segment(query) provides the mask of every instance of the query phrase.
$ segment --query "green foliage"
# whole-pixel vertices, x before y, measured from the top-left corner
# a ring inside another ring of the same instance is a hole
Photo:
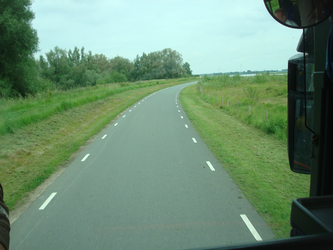
[[[57,89],[64,90],[87,86],[93,86],[97,84],[118,83],[130,81],[153,79],[176,78],[189,75],[191,72],[189,63],[182,64],[182,59],[179,53],[170,49],[165,49],[162,51],[147,54],[143,53],[142,57],[137,56],[134,62],[119,56],[109,60],[102,54],[94,55],[90,52],[86,54],[83,47],[80,51],[76,46],[72,52],[72,50],[67,51],[56,47],[46,54],[46,60],[42,55],[36,62],[39,74],[43,78],[53,82]]]
[[[248,103],[257,103],[259,100],[259,93],[260,93],[257,89],[257,88],[250,86],[243,88],[243,90],[245,94],[248,99]]]
[[[37,33],[31,26],[31,22],[34,17],[34,13],[30,10],[31,0],[8,0],[0,2],[0,69],[0,95],[8,97],[15,96],[25,96],[33,92],[32,87],[36,71],[33,57],[33,53],[37,51],[38,42]]]
[[[115,71],[112,71],[110,74],[109,82],[112,83],[116,83],[127,82],[128,80],[125,74]]]
[[[202,77],[199,82],[202,90],[201,98],[206,101],[221,108],[227,112],[235,116],[246,123],[262,130],[268,134],[272,134],[285,141],[287,137],[287,80],[286,75],[271,75],[267,73],[249,77],[222,75],[212,77],[208,76]],[[251,115],[249,115],[249,105],[251,105]],[[221,105],[221,100],[222,96],[224,100],[222,107]],[[268,121],[266,121],[266,110],[268,113]],[[227,104],[227,100],[229,100],[229,107]],[[219,101],[215,102],[215,97]]]
[[[110,60],[111,74],[114,72],[116,72],[122,75],[120,81],[114,81],[117,82],[124,82],[128,80],[135,80],[132,76],[134,65],[131,61],[125,58],[118,56]]]
[[[11,96],[12,90],[12,86],[9,82],[4,79],[0,79],[0,98],[6,98],[10,96]]]
[[[220,74],[222,75],[214,76],[204,76],[199,80],[199,84],[203,86],[208,86],[211,88],[220,89],[224,87],[233,87],[238,86],[243,83],[244,78],[237,74],[231,77],[230,75],[226,74]]]
[[[190,64],[187,62],[185,62],[182,66],[185,73],[186,74],[189,76],[192,76],[192,71],[190,67]]]
[[[169,48],[160,51],[152,52],[148,54],[143,53],[141,57],[137,56],[134,62],[134,67],[132,72],[132,76],[137,80],[160,79],[177,78],[192,74],[190,67],[188,63],[183,64],[182,55],[178,52]]]

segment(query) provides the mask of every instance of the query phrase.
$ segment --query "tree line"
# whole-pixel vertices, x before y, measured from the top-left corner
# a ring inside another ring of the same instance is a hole
[[[128,59],[118,56],[109,60],[104,54],[94,54],[90,51],[86,54],[83,46],[80,50],[76,47],[72,50],[67,51],[56,46],[54,49],[47,53],[45,59],[42,55],[36,62],[39,77],[52,82],[56,88],[65,90],[72,88],[108,83],[134,81],[155,79],[176,78],[193,75],[189,63],[183,63],[181,54],[176,51],[169,48],[147,54],[143,52],[142,56],[137,56],[133,62]]]
[[[58,89],[65,90],[79,87],[118,82],[185,77],[193,75],[188,62],[183,63],[182,55],[178,52],[169,48],[147,54],[137,55],[134,61],[118,56],[109,60],[104,54],[94,54],[90,51],[86,54],[84,46],[80,49],[76,47],[72,50],[63,49],[56,47],[38,58],[34,59],[34,55],[38,50],[38,38],[36,30],[34,30],[31,24],[35,14],[30,10],[31,0],[4,0],[0,2],[0,97],[8,97],[25,96],[39,92]]]

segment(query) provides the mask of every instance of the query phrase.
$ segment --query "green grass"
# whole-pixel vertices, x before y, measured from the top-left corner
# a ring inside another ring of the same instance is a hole
[[[130,90],[151,86],[173,82],[181,82],[188,81],[188,79],[178,79],[176,80],[161,80],[157,81],[155,80],[130,83],[111,84],[97,85],[92,87],[80,88],[67,91],[58,91],[42,93],[27,98],[15,99],[0,99],[0,136],[9,133],[13,133],[17,130],[27,125],[36,123],[67,110],[89,103],[104,99],[111,96]]]
[[[51,96],[46,95],[33,98],[13,100],[2,100],[1,109],[7,112],[4,116],[19,120],[21,114],[29,113],[37,115],[38,119],[29,119],[13,129],[12,133],[5,133],[0,136],[0,179],[5,191],[5,201],[11,211],[20,205],[28,195],[32,191],[54,172],[70,163],[72,155],[86,145],[88,140],[98,133],[123,111],[145,96],[164,88],[193,80],[188,78],[184,79],[151,81],[125,85],[126,90],[108,95],[107,90],[121,89],[121,86],[107,85],[56,93],[52,93]],[[142,87],[132,87],[141,85]],[[51,110],[49,114],[46,110]]]
[[[202,94],[198,91],[198,86],[194,85],[182,90],[180,98],[181,104],[193,125],[210,149],[255,208],[271,227],[277,238],[284,238],[289,237],[290,228],[289,224],[291,203],[293,199],[301,197],[307,197],[309,192],[309,184],[310,180],[309,176],[297,174],[290,171],[288,163],[286,142],[274,136],[247,124],[241,121],[239,117],[232,115],[229,109],[223,109],[208,97],[204,98]],[[232,93],[239,97],[243,95],[243,89],[237,90],[241,84],[237,87],[231,87],[227,89],[217,87],[215,91],[220,91],[220,95],[227,96],[232,100],[237,100]],[[275,100],[278,106],[281,100]],[[210,91],[215,89],[211,86]]]
[[[198,82],[202,93],[201,97],[206,101],[211,104],[222,109],[236,117],[242,121],[277,137],[285,141],[287,140],[287,75],[271,75],[265,73],[251,77],[242,77],[238,75],[231,77],[228,75],[223,75],[216,77],[204,77]],[[251,106],[251,115],[249,115],[249,106]],[[268,113],[268,119],[266,122],[266,110]]]

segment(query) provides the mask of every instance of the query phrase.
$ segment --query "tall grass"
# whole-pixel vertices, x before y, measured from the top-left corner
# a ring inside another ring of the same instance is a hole
[[[238,75],[232,77],[228,75],[224,75],[209,77],[205,76],[200,79],[198,91],[201,91],[201,97],[206,101],[213,105],[218,106],[225,111],[233,115],[245,123],[253,126],[262,130],[268,134],[271,134],[283,140],[287,140],[287,75],[271,75],[268,73],[264,73],[253,76],[245,77]],[[266,111],[268,115],[266,118]]]
[[[126,91],[170,82],[170,80],[161,80],[157,81],[145,81],[130,83],[110,84],[98,85],[90,87],[79,88],[66,91],[57,91],[40,93],[35,96],[31,96],[26,98],[12,99],[0,99],[0,136],[9,133],[14,133],[16,130],[28,125],[41,121],[61,112],[114,95]],[[180,79],[179,81],[184,81],[184,79]]]

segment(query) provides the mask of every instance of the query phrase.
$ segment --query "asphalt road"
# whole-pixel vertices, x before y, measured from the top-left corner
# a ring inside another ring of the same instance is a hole
[[[12,225],[11,238],[11,249],[143,249],[187,249],[268,240],[275,238],[269,227],[253,208],[195,131],[179,103],[179,94],[181,89],[193,83],[187,83],[162,90],[146,97],[123,113],[117,120],[101,133],[32,204]]]

